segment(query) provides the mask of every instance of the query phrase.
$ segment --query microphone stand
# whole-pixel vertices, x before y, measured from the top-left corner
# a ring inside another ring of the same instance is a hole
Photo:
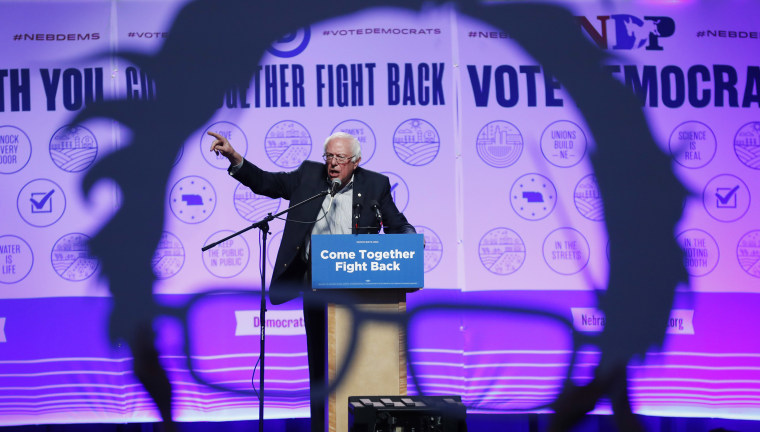
[[[259,432],[264,432],[264,385],[265,357],[266,291],[265,287],[266,275],[266,246],[269,227],[269,222],[277,217],[318,198],[323,197],[331,193],[331,189],[319,193],[288,208],[274,215],[270,212],[261,220],[218,241],[202,247],[203,252],[254,228],[260,229],[262,233],[262,254],[260,259],[261,265],[261,289],[260,320],[261,324],[260,331],[260,365],[259,400]]]

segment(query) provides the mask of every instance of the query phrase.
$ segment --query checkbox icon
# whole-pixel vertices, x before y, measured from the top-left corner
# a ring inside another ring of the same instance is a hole
[[[732,187],[718,187],[715,194],[716,196],[716,208],[729,208],[733,209],[737,208],[737,192],[739,188],[739,185]]]
[[[702,203],[705,210],[712,218],[722,222],[733,222],[745,216],[749,209],[751,202],[751,198],[750,189],[744,180],[731,174],[721,174],[711,179],[705,186],[702,195]]]
[[[48,192],[32,192],[30,197],[31,207],[31,213],[52,213],[53,210],[52,205],[53,202],[52,197],[56,189],[53,189]]]

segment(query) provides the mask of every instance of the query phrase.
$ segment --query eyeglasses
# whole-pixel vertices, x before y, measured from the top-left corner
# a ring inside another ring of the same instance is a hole
[[[404,330],[406,355],[408,360],[410,393],[424,396],[460,394],[467,408],[488,411],[518,411],[548,408],[566,383],[578,377],[577,355],[583,340],[568,319],[550,312],[505,305],[436,303],[420,305],[404,313],[373,312],[359,309],[350,296],[321,292],[304,294],[303,301],[314,308],[334,304],[347,310],[352,318],[350,341],[345,354],[338,359],[335,372],[328,382],[312,383],[316,394],[323,398],[332,393],[344,378],[358,344],[359,329],[370,322],[380,322],[397,326]],[[185,369],[197,383],[217,390],[251,396],[255,395],[253,371],[258,353],[237,336],[247,335],[254,341],[259,332],[248,332],[257,326],[260,291],[218,290],[195,295],[185,306],[164,308],[163,314],[177,316],[184,323]],[[308,370],[295,364],[305,361],[301,353],[277,353],[270,359],[268,368],[280,374],[267,389],[267,403],[286,406],[296,400],[309,398]],[[279,316],[272,319],[288,323],[283,331],[303,325],[296,316]],[[461,350],[462,346],[478,351]],[[442,339],[441,334],[454,335]]]
[[[354,156],[353,155],[349,156],[345,156],[335,155],[329,153],[325,153],[324,155],[323,153],[323,159],[327,162],[328,162],[332,159],[336,160],[338,164],[345,164],[349,162]]]

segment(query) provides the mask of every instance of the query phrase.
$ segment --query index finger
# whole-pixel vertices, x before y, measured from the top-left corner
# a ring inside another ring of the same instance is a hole
[[[224,140],[224,137],[221,135],[217,133],[210,131],[208,131],[207,134],[214,137],[215,138],[219,140]]]

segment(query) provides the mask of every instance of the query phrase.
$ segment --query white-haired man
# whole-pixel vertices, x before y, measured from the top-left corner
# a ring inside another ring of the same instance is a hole
[[[256,193],[273,198],[284,198],[296,204],[332,187],[335,179],[340,180],[329,211],[330,198],[312,201],[294,209],[288,214],[269,289],[271,304],[281,304],[296,297],[299,290],[309,286],[309,242],[312,234],[348,234],[377,233],[380,229],[375,207],[381,211],[384,233],[415,233],[414,228],[397,208],[392,199],[389,177],[358,167],[361,160],[361,147],[357,139],[350,134],[338,132],[327,137],[324,144],[323,164],[305,160],[295,171],[274,173],[262,170],[242,157],[223,136],[209,131],[215,139],[210,149],[230,160],[229,174]],[[304,306],[310,380],[312,384],[324,381],[325,359],[325,312],[323,308],[309,308]],[[311,417],[312,431],[323,431],[325,415],[324,400],[316,400],[312,392],[311,403]]]

